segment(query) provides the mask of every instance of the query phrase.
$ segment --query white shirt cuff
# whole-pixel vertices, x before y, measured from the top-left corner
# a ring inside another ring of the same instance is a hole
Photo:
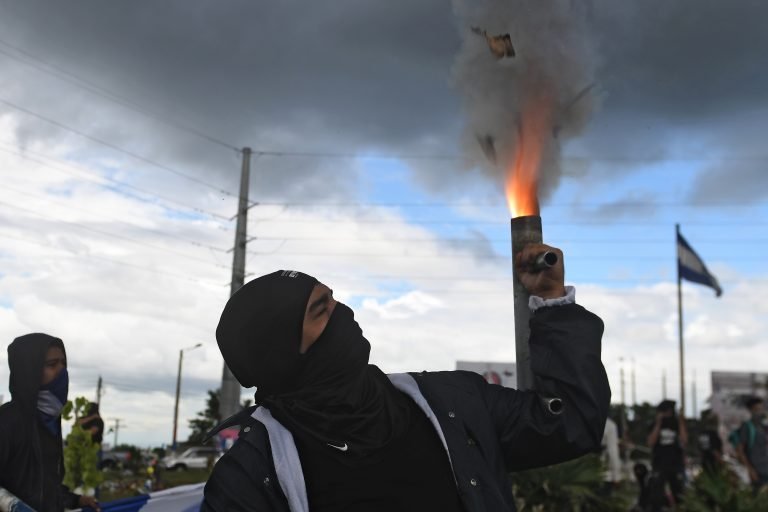
[[[538,309],[543,307],[558,306],[570,304],[575,304],[575,286],[565,286],[566,295],[556,298],[545,299],[541,297],[533,295],[529,297],[529,307],[532,312],[534,312]]]

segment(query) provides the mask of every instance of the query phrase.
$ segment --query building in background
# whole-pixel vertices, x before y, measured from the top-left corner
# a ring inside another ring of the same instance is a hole
[[[517,387],[516,363],[494,362],[479,362],[457,361],[456,369],[470,371],[477,373],[483,376],[489,383],[501,385],[505,387],[513,388]]]
[[[747,397],[756,396],[766,399],[768,395],[768,373],[713,371],[711,375],[712,393],[710,400],[712,410],[720,419],[721,427],[725,432],[729,432],[740,425],[749,416],[744,404]]]

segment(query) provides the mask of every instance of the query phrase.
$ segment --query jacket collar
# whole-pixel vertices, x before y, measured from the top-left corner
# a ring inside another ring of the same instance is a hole
[[[266,407],[258,407],[244,410],[239,414],[240,422],[244,419],[241,415],[250,410],[253,418],[264,424],[268,433],[276,473],[279,485],[287,499],[291,512],[309,512],[307,492],[303,472],[295,442],[291,433],[275,419]],[[410,373],[388,374],[390,380],[395,387],[410,397],[427,416],[434,427],[445,449],[453,470],[453,465],[444,435],[436,416],[420,389],[417,381]]]

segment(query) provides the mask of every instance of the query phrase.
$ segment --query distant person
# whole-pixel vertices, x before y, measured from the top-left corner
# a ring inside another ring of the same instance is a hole
[[[711,474],[715,474],[719,473],[723,466],[723,443],[718,430],[718,416],[709,409],[702,411],[701,420],[702,429],[697,438],[698,446],[701,454],[702,462],[702,469]]]
[[[104,427],[104,422],[100,415],[98,403],[89,403],[86,415],[79,419],[78,423],[83,430],[90,433],[93,443],[100,447],[103,441]]]
[[[13,400],[0,407],[0,486],[17,497],[38,512],[61,512],[66,509],[90,506],[99,510],[97,501],[93,498],[72,493],[63,485],[64,469],[61,422],[61,412],[67,400],[69,382],[65,349],[62,340],[45,334],[30,334],[15,339],[8,347],[8,362],[10,370],[9,388]]]
[[[622,464],[619,447],[619,436],[617,424],[609,417],[606,422],[602,440],[603,456],[603,462],[606,469],[604,474],[605,488],[605,494],[610,495],[622,480]]]
[[[609,406],[610,390],[600,356],[603,325],[599,318],[574,302],[574,291],[564,287],[562,257],[556,267],[537,272],[531,267],[538,254],[553,248],[528,245],[516,263],[523,283],[532,294],[531,362],[537,390],[520,391],[490,384],[477,373],[454,371],[387,375],[369,363],[370,346],[349,307],[336,301],[329,287],[298,271],[280,271],[251,280],[228,300],[217,329],[217,342],[228,366],[243,387],[257,387],[255,405],[224,422],[218,429],[240,424],[240,438],[217,463],[206,485],[202,511],[236,512],[241,511],[276,512],[297,511],[438,512],[506,512],[516,510],[507,472],[562,462],[599,449]],[[454,336],[466,336],[469,344],[478,333],[451,332]]]
[[[652,451],[652,472],[651,476],[653,487],[659,486],[661,493],[667,484],[677,505],[681,502],[683,495],[685,480],[684,448],[688,441],[688,435],[684,418],[682,414],[678,415],[675,412],[675,401],[665,400],[658,405],[655,419],[646,442]],[[653,495],[657,494],[654,490]]]
[[[740,461],[747,468],[752,485],[757,490],[768,484],[768,446],[766,432],[766,418],[764,402],[761,398],[754,397],[747,400],[746,407],[750,414],[750,418],[744,422],[739,431],[739,443],[737,447],[737,455]]]

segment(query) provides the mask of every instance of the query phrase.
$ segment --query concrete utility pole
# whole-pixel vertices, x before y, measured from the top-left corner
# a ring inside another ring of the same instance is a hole
[[[249,206],[249,188],[251,149],[247,147],[242,149],[242,163],[238,210],[236,228],[230,297],[243,286],[245,277],[246,248],[247,240],[247,217]],[[240,398],[241,386],[225,363],[224,365],[220,393],[220,415],[222,419],[227,418],[240,410]]]
[[[635,406],[637,405],[636,386],[636,382],[635,361],[633,356],[631,359],[632,366],[631,369],[631,385],[632,405]]]
[[[176,388],[174,412],[172,444],[172,449],[175,451],[177,447],[177,437],[178,415],[180,396],[181,380],[183,356],[183,352],[193,350],[202,346],[202,342],[195,345],[179,351],[179,357],[177,377]]]
[[[114,426],[112,427],[113,435],[114,435],[113,448],[114,450],[114,447],[118,446],[118,436],[120,425],[121,419],[114,419],[111,421],[114,421]]]
[[[100,406],[102,391],[102,377],[99,375],[97,383],[96,404]]]
[[[666,369],[662,369],[662,399],[667,399],[667,378]]]
[[[691,395],[692,401],[692,416],[694,419],[698,418],[697,401],[696,373],[696,370],[693,370],[693,375]]]

